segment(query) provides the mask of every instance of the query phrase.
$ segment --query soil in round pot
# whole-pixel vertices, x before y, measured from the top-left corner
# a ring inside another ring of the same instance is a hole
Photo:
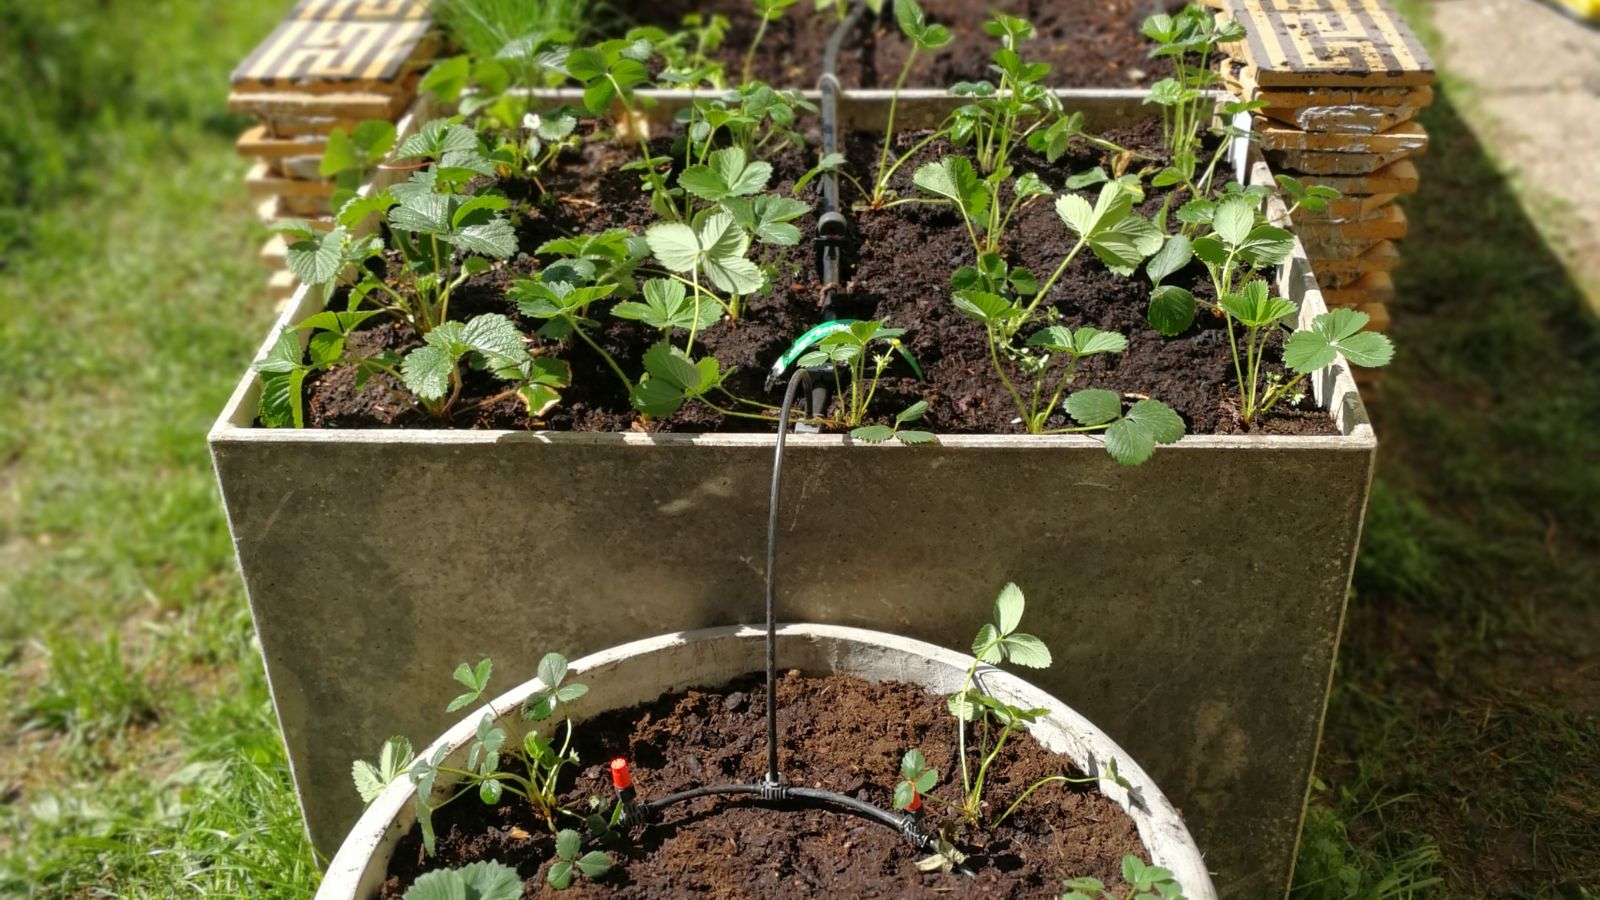
[[[579,881],[559,895],[546,884],[554,840],[517,797],[490,808],[469,795],[434,813],[439,852],[425,857],[416,827],[397,846],[381,898],[398,900],[416,877],[428,870],[490,859],[515,868],[524,880],[524,896],[897,896],[1058,897],[1064,878],[1089,875],[1121,890],[1121,858],[1131,854],[1149,862],[1131,818],[1093,785],[1055,784],[1039,788],[999,828],[961,830],[961,838],[982,858],[975,876],[920,872],[915,864],[920,855],[898,832],[845,814],[805,808],[777,810],[736,800],[705,798],[672,809],[629,848],[611,852],[616,864],[599,882]],[[941,775],[927,805],[930,825],[961,792],[955,733],[943,698],[906,684],[876,684],[842,674],[811,678],[792,671],[780,677],[780,765],[788,782],[838,791],[889,808],[901,756],[910,747],[919,747]],[[749,782],[765,769],[764,691],[762,675],[751,675],[723,687],[669,694],[642,706],[605,713],[578,725],[575,744],[586,765],[561,795],[568,807],[583,809],[592,795],[609,796],[608,760],[628,757],[643,800],[710,783]],[[1010,739],[991,772],[985,815],[995,819],[1030,785],[1048,775],[1083,776],[1064,758],[1044,749],[1025,733]]]
[[[936,53],[920,53],[907,81],[907,86],[942,87],[958,81],[993,80],[989,67],[994,44],[982,30],[991,10],[1023,18],[1036,26],[1037,36],[1025,46],[1027,59],[1052,65],[1048,84],[1059,87],[1143,87],[1166,75],[1166,64],[1148,59],[1149,44],[1139,31],[1144,17],[1158,10],[1147,0],[1002,0],[976,4],[960,0],[921,0],[929,21],[950,27],[953,42]],[[819,11],[806,0],[769,25],[753,61],[751,77],[775,86],[812,88],[820,74],[825,45],[840,19],[834,10]],[[895,24],[891,0],[887,0],[882,17],[867,17],[841,50],[837,72],[845,88],[891,88],[905,62],[910,46]],[[730,21],[726,38],[714,57],[724,64],[729,79],[738,79],[746,53],[760,23],[749,0],[668,0],[662,3],[640,4],[633,21],[674,30],[686,13],[721,14]]]
[[[868,420],[884,422],[919,397],[931,405],[921,426],[943,434],[1022,433],[1014,405],[992,370],[981,326],[960,314],[949,301],[949,274],[970,259],[971,249],[957,213],[945,207],[908,203],[888,209],[851,212],[860,242],[848,258],[850,281],[836,297],[840,316],[883,319],[910,330],[904,339],[925,370],[921,381],[900,364],[889,368]],[[1220,318],[1202,314],[1193,328],[1174,338],[1163,337],[1145,321],[1148,280],[1113,276],[1087,251],[1076,259],[1046,299],[1066,324],[1118,331],[1128,337],[1127,353],[1086,358],[1072,385],[1156,397],[1180,414],[1190,434],[1242,433],[1226,326]],[[469,372],[454,415],[438,420],[398,400],[405,392],[381,375],[357,391],[351,369],[336,369],[307,378],[304,397],[308,426],[325,428],[432,427],[625,431],[642,427],[623,387],[599,356],[575,341],[561,353],[572,364],[573,380],[560,405],[539,421],[513,396],[486,403],[504,388],[487,373]],[[523,319],[504,294],[511,280],[534,273],[543,261],[526,253],[551,238],[624,226],[638,232],[654,220],[636,173],[620,170],[638,151],[591,139],[542,179],[547,195],[525,181],[500,182],[507,195],[533,205],[519,227],[521,255],[469,281],[452,301],[452,319],[490,312],[505,314],[530,335],[540,323]],[[702,331],[698,345],[736,371],[727,385],[739,397],[775,402],[763,385],[768,368],[793,339],[818,322],[820,289],[811,250],[815,217],[797,220],[804,236],[795,247],[759,246],[760,262],[778,273],[772,293],[753,297],[743,318]],[[1045,196],[1022,210],[1008,233],[1007,261],[1047,273],[1069,248],[1071,236]],[[627,371],[641,371],[643,354],[660,336],[642,324],[602,315],[594,337]],[[1035,171],[1059,192],[1067,177],[1113,161],[1105,151],[1080,143],[1053,164],[1029,150],[1016,155],[1017,171]],[[648,430],[699,432],[771,430],[771,424],[722,416],[695,403],[674,415],[649,422]],[[1332,434],[1334,421],[1307,398],[1298,408],[1284,403],[1256,422],[1255,433]],[[379,316],[351,342],[361,352],[404,351],[422,342],[408,326]],[[771,187],[784,195],[815,160],[814,149],[788,148],[767,158],[775,168]],[[1104,134],[1122,146],[1158,158],[1162,153],[1158,121]],[[860,132],[846,139],[853,172],[870,180],[882,137]],[[910,181],[917,166],[951,151],[941,139],[900,166],[891,185],[903,197],[922,196]],[[1211,290],[1198,263],[1167,279],[1203,297]],[[1150,190],[1141,212],[1152,215],[1165,199],[1162,190]],[[911,131],[894,138],[899,152],[907,152],[923,135]],[[862,199],[848,181],[841,182],[844,204]],[[1273,345],[1268,371],[1283,372]],[[814,182],[801,197],[816,203]]]

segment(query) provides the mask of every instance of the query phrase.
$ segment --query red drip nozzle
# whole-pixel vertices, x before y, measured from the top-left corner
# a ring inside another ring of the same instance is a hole
[[[906,808],[909,812],[916,812],[920,810],[922,806],[922,799],[919,793],[913,787],[912,797],[910,802]]]
[[[629,788],[632,782],[627,761],[623,758],[615,758],[610,764],[611,776],[614,788],[620,791]]]

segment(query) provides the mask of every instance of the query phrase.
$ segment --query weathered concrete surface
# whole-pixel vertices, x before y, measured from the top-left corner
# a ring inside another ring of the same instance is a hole
[[[1011,705],[1052,711],[1030,729],[1044,747],[1067,757],[1084,773],[1104,773],[1113,759],[1130,789],[1105,780],[1099,788],[1130,815],[1152,862],[1172,871],[1189,900],[1216,900],[1203,858],[1175,808],[1133,758],[1091,722],[1054,697],[1014,675],[985,667],[982,685],[992,695]],[[663,635],[610,648],[572,662],[572,673],[592,688],[571,706],[578,720],[655,699],[659,694],[701,685],[717,685],[765,667],[765,628],[734,627]],[[814,673],[844,673],[871,681],[916,684],[938,695],[960,691],[973,657],[892,634],[815,624],[779,626],[775,653],[779,666]],[[398,841],[415,824],[415,786],[398,778],[372,803],[331,861],[316,900],[367,900],[377,895]],[[418,755],[427,757],[444,748],[446,767],[461,769],[483,710],[474,710]],[[518,746],[529,726],[514,712],[543,683],[531,680],[494,698],[492,709],[509,711],[497,719]],[[456,780],[442,775],[434,789],[435,804],[449,796]],[[762,772],[736,773],[729,781],[755,781]],[[780,735],[792,726],[779,711]]]
[[[1095,446],[1029,446],[1025,438],[917,449],[848,447],[841,438],[798,436],[790,442],[782,523],[781,619],[852,625],[904,634],[948,647],[967,647],[1001,583],[1014,579],[1030,596],[1029,627],[1050,643],[1058,662],[1035,680],[1099,724],[1141,761],[1185,813],[1228,896],[1273,896],[1286,881],[1320,724],[1371,463],[1371,443],[1312,440],[1271,449],[1194,444],[1165,449],[1144,467],[1124,470]],[[572,656],[667,631],[759,620],[770,438],[716,443],[663,439],[653,445],[610,435],[450,434],[443,440],[397,440],[391,435],[258,434],[217,434],[212,447],[310,834],[323,853],[332,852],[361,809],[348,775],[352,758],[370,756],[390,734],[436,735],[449,723],[450,671],[458,662],[492,656],[512,678],[528,677],[539,653],[554,649]]]

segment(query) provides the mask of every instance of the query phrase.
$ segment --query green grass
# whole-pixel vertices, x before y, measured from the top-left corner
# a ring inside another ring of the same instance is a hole
[[[1436,104],[1422,115],[1434,148],[1419,160],[1423,192],[1405,201],[1412,233],[1403,244],[1393,334],[1401,355],[1385,376],[1376,406],[1381,457],[1319,765],[1323,789],[1315,793],[1297,874],[1297,897],[1509,896],[1600,897],[1600,665],[1595,664],[1600,617],[1600,330],[1535,223],[1550,205],[1521,196],[1469,126],[1472,88],[1444,75]],[[1404,10],[1436,51],[1424,7],[1410,3]]]
[[[204,434],[271,317],[253,250],[265,234],[252,220],[231,143],[245,123],[224,113],[228,69],[284,14],[287,3],[77,3],[7,4],[0,11],[0,85],[11,104],[0,137],[0,368],[0,601],[0,729],[11,752],[0,766],[0,896],[305,896],[317,875],[302,831],[205,449]]]
[[[271,318],[253,256],[262,232],[251,221],[230,142],[243,123],[222,113],[227,70],[269,29],[288,3],[74,3],[0,6],[0,87],[11,101],[0,149],[0,459],[0,724],[9,752],[0,761],[0,896],[306,896],[315,884],[205,449],[204,433]],[[1449,80],[1425,117],[1435,149],[1421,160],[1425,192],[1413,199],[1393,332],[1401,350],[1376,403],[1382,456],[1297,876],[1297,898],[1511,896],[1600,897],[1600,666],[1594,663],[1600,599],[1600,334],[1503,173],[1463,121],[1466,88]]]

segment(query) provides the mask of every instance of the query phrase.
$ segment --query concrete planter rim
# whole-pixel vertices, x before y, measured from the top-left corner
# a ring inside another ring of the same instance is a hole
[[[1215,900],[1216,895],[1202,855],[1179,814],[1146,772],[1106,734],[1072,708],[1007,670],[981,667],[984,689],[1009,702],[1051,709],[1030,731],[1049,750],[1068,757],[1079,769],[1092,773],[1103,770],[1105,761],[1115,758],[1119,773],[1133,786],[1131,791],[1106,781],[1099,788],[1132,818],[1152,863],[1172,870],[1189,900]],[[922,666],[930,675],[925,679],[907,678],[933,693],[939,693],[938,675],[960,678],[972,662],[972,656],[897,635],[853,627],[790,623],[777,628],[780,643],[815,648],[827,670],[870,679],[875,675],[909,674],[911,666]],[[367,808],[332,858],[316,896],[317,900],[366,900],[376,895],[396,844],[414,825],[415,786],[404,776],[389,785]],[[725,647],[760,652],[765,629],[741,625],[672,633],[630,642],[581,657],[570,664],[573,675],[626,678],[629,665],[644,670],[651,655]],[[522,700],[543,686],[535,677],[497,696],[491,703],[473,710],[417,755],[424,758],[445,747],[448,760],[465,752],[485,709],[503,710],[496,722],[515,721]],[[683,685],[720,683],[741,673],[722,671],[731,660],[708,655],[691,662],[691,670],[680,673]],[[876,669],[868,657],[841,655],[864,650],[884,659]],[[583,711],[585,718],[615,708],[605,704]],[[441,776],[436,793],[453,783]],[[669,691],[646,685],[644,693]],[[788,665],[780,644],[780,665]],[[818,665],[801,667],[817,672]],[[736,667],[741,657],[730,657]]]

